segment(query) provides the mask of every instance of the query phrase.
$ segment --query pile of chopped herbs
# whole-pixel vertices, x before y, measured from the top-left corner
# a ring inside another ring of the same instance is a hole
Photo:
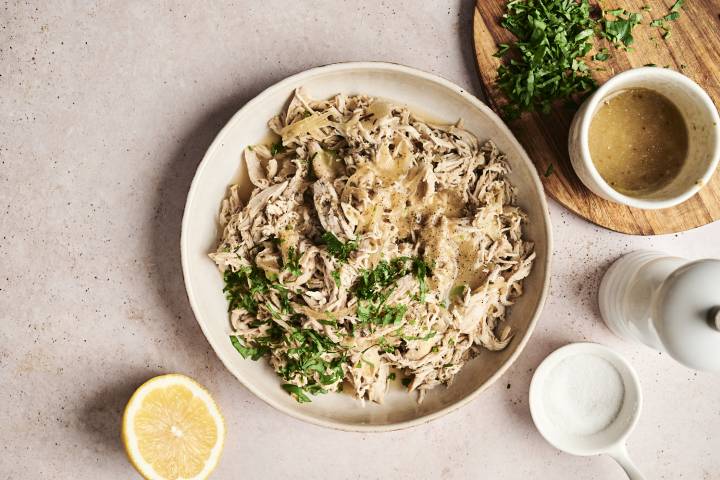
[[[504,109],[504,115],[509,121],[528,111],[540,111],[547,114],[557,101],[573,101],[593,91],[597,86],[587,62],[587,56],[596,47],[595,43],[598,38],[608,39],[615,48],[630,49],[634,41],[632,30],[643,21],[641,13],[633,13],[620,8],[604,11],[600,7],[592,8],[588,0],[509,0],[500,24],[517,38],[513,43],[500,44],[496,56],[505,58],[505,62],[498,68],[497,85],[509,100]],[[667,22],[678,19],[684,0],[677,0],[667,15],[649,22],[650,26],[664,28],[663,38],[668,38],[670,31]],[[591,58],[595,61],[604,61],[611,57],[608,48],[600,48]],[[650,8],[646,6],[642,10],[649,13]]]
[[[231,335],[229,340],[242,357],[257,360],[279,349],[284,351],[282,363],[276,367],[276,372],[284,381],[281,387],[299,402],[311,402],[309,395],[341,390],[345,372],[343,367],[348,361],[348,348],[330,339],[327,335],[303,326],[307,319],[293,308],[293,302],[302,302],[301,291],[293,292],[255,265],[235,269],[229,268],[224,275],[224,291],[229,303],[229,312],[239,308],[258,317],[250,326],[264,329],[264,335],[246,339],[239,335]],[[413,275],[420,287],[412,299],[423,301],[427,291],[426,278],[431,275],[431,268],[419,257],[400,256],[389,260],[380,260],[375,267],[360,271],[350,290],[358,299],[356,310],[358,320],[347,333],[351,338],[359,328],[370,331],[380,326],[399,325],[402,321],[409,306],[404,304],[388,305],[387,300],[396,287],[397,281],[407,275]],[[358,247],[356,240],[342,242],[329,232],[322,234],[322,242],[328,253],[343,264]],[[300,275],[300,252],[290,247],[284,267],[295,275]],[[327,311],[327,319],[320,320],[320,324],[332,326],[337,333],[343,333],[336,319]],[[435,332],[431,332],[421,337],[407,336],[399,328],[397,337],[403,341],[431,339]],[[395,351],[399,346],[390,344],[382,336],[377,345],[384,351]],[[267,299],[276,298],[277,304]],[[272,242],[277,248],[280,242]]]

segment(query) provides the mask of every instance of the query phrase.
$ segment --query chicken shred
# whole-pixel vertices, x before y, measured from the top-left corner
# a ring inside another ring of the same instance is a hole
[[[461,125],[438,125],[423,121],[403,106],[365,96],[338,95],[328,100],[312,100],[300,89],[295,92],[286,110],[269,121],[269,127],[280,139],[273,146],[259,145],[245,149],[244,159],[254,190],[247,201],[242,201],[238,185],[231,186],[218,218],[223,233],[217,250],[209,255],[224,275],[230,307],[231,339],[243,357],[266,358],[282,379],[284,389],[299,401],[310,401],[309,395],[349,388],[360,399],[381,403],[394,378],[422,399],[428,390],[449,382],[480,349],[503,350],[512,340],[512,331],[503,321],[513,300],[522,293],[522,280],[530,273],[535,256],[532,244],[522,238],[526,215],[515,205],[515,192],[507,179],[508,167],[504,156],[491,141],[481,142]]]

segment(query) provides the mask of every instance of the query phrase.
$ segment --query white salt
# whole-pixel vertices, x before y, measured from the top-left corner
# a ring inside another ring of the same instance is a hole
[[[592,355],[583,354],[566,358],[549,373],[544,390],[544,404],[547,415],[556,426],[568,433],[585,436],[600,432],[609,426],[617,416],[623,404],[624,386],[621,376],[613,365],[606,360]]]

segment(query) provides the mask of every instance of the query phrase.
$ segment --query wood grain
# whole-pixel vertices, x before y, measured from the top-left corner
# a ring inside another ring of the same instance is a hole
[[[572,169],[567,150],[568,128],[576,110],[558,106],[546,115],[525,113],[521,118],[510,123],[510,127],[534,161],[549,195],[575,213],[600,226],[623,233],[649,235],[670,233],[688,230],[720,219],[720,170],[716,172],[709,183],[698,194],[677,207],[660,210],[645,210],[635,209],[604,200],[586,189]],[[700,84],[712,98],[716,106],[720,105],[720,0],[686,0],[678,20],[670,23],[673,33],[666,39],[662,39],[662,30],[648,26],[650,19],[660,18],[667,13],[674,0],[631,0],[603,2],[605,9],[619,8],[642,13],[644,22],[633,30],[635,41],[631,53],[611,48],[611,59],[590,65],[605,70],[593,72],[600,84],[619,72],[651,63],[681,72]],[[474,43],[479,75],[490,106],[499,113],[505,100],[496,85],[497,68],[501,60],[493,56],[499,43],[511,41],[513,36],[499,25],[499,20],[504,11],[505,0],[477,0],[474,18]],[[553,169],[552,175],[544,175],[551,164]],[[649,13],[640,9],[645,5],[652,7]],[[604,41],[598,43],[599,47],[608,46]]]

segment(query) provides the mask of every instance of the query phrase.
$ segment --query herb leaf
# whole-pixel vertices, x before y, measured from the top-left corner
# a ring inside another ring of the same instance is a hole
[[[270,151],[272,156],[276,156],[279,153],[285,152],[285,148],[283,144],[281,139],[280,141],[276,142],[271,145]]]
[[[296,277],[300,276],[302,272],[299,261],[301,256],[295,247],[289,247],[287,254],[287,260],[285,263],[284,268],[290,271]]]
[[[524,111],[540,110],[548,113],[555,100],[586,92],[594,88],[597,84],[590,76],[586,65],[578,59],[584,56],[591,50],[596,22],[591,16],[588,0],[575,1],[513,0],[507,3],[501,25],[512,32],[518,38],[507,51],[510,59],[498,68],[498,85],[510,102],[505,108],[505,117],[511,120]]]
[[[634,43],[634,39],[632,35],[632,29],[637,25],[641,23],[641,16],[637,13],[630,13],[625,17],[618,15],[615,20],[602,19],[602,27],[603,25],[602,35],[611,41],[616,45],[624,45],[626,48]]]
[[[302,388],[292,384],[283,384],[282,387],[285,391],[294,396],[298,403],[306,403],[311,402],[310,398],[306,395]]]
[[[245,345],[240,339],[240,337],[231,335],[230,339],[233,346],[240,354],[246,360],[249,356],[254,362],[260,358],[265,354],[269,352],[269,349],[266,347],[250,347]]]
[[[325,243],[330,254],[342,262],[346,262],[351,252],[357,250],[358,246],[358,242],[355,240],[350,240],[347,242],[340,241],[332,232],[327,231],[322,235],[322,239]]]
[[[331,271],[331,275],[337,287],[338,285],[338,288],[341,284],[340,272],[338,269]]]
[[[241,308],[245,309],[248,313],[253,314],[257,313],[257,302],[254,295],[267,292],[270,284],[270,282],[265,275],[264,271],[256,267],[243,267],[235,271],[230,268],[225,271],[224,276],[225,285],[223,289],[229,302],[229,311]]]

